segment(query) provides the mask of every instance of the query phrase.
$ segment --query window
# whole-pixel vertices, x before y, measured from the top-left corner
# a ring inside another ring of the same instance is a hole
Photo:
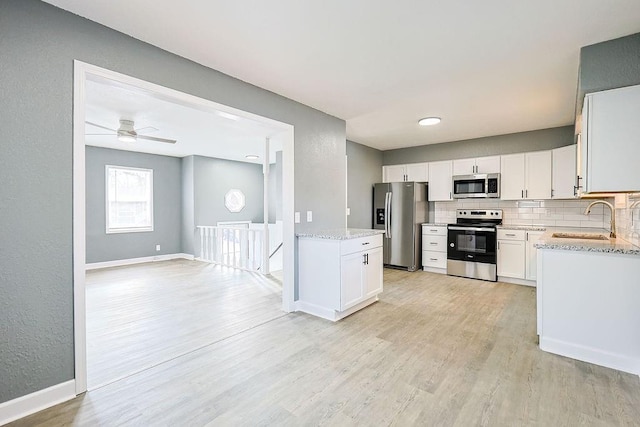
[[[153,231],[153,170],[106,165],[106,233],[114,233]]]

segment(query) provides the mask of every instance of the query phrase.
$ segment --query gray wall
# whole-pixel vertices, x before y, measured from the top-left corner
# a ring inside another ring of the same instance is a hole
[[[353,142],[347,140],[347,205],[350,209],[350,214],[347,218],[347,226],[353,228],[372,228],[373,197],[372,190],[374,184],[382,181],[382,161],[383,155],[381,151]]]
[[[640,33],[636,34],[584,47],[580,51],[580,60],[579,85],[576,102],[576,113],[581,114],[584,95],[587,93],[640,84]]]
[[[181,159],[182,188],[181,201],[182,212],[181,243],[182,252],[188,254],[194,254],[195,213],[194,212],[195,205],[194,192],[194,156],[188,156]]]
[[[293,125],[295,129],[295,209],[299,211],[314,210],[314,227],[338,227],[344,225],[345,199],[345,125],[344,121],[187,60],[47,4],[34,0],[3,0],[0,4],[0,96],[2,100],[0,104],[2,154],[0,158],[0,235],[3,241],[0,257],[0,333],[7,345],[0,345],[0,403],[72,379],[74,375],[73,346],[72,207],[72,128],[73,60],[79,60]]]
[[[181,162],[180,158],[87,146],[86,151],[86,262],[91,263],[175,253],[181,253]],[[154,231],[148,232],[106,234],[105,177],[105,165],[145,168],[153,170],[153,215]],[[161,244],[161,251],[155,251],[155,244]]]
[[[573,126],[554,128],[518,133],[488,137],[452,142],[385,151],[383,153],[383,164],[388,165],[434,161],[497,155],[553,149],[574,143]]]
[[[268,223],[275,223],[275,221],[283,219],[282,212],[282,151],[278,151],[276,154],[276,162],[270,165],[268,189],[269,205],[269,214]]]

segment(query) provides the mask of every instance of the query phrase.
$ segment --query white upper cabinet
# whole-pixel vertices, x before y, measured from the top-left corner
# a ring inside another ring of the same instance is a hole
[[[501,156],[501,199],[506,200],[537,199],[551,199],[551,178],[552,158],[551,151],[538,151],[540,152],[522,153]]]
[[[387,183],[392,182],[400,182],[405,181],[406,170],[405,169],[405,165],[392,165],[388,166],[383,166],[383,182]]]
[[[413,164],[406,164],[406,173],[407,181],[412,182],[427,182],[429,178],[428,172],[429,170],[429,163],[417,163]]]
[[[640,85],[587,94],[585,97],[582,118],[582,158],[581,171],[583,191],[588,193],[602,192],[640,191],[640,169],[637,162],[640,157],[640,122],[638,118],[640,110]]]
[[[438,162],[431,162],[429,165],[429,177],[428,194],[429,192],[428,201],[447,201],[452,200],[452,181],[453,161],[440,161]]]
[[[576,168],[577,156],[577,145],[573,144],[568,146],[559,148],[552,150],[552,193],[551,195],[553,199],[568,199],[577,197],[576,188],[576,184],[577,172]]]
[[[500,160],[500,156],[491,156],[485,157],[453,160],[453,175],[461,175],[478,174],[499,173],[501,167]]]
[[[552,154],[551,151],[539,151],[537,152],[525,153],[525,171],[526,175],[525,184],[525,199],[551,199]]]
[[[429,163],[416,163],[412,164],[383,166],[383,182],[387,183],[392,182],[405,182],[403,181],[428,182],[428,177]]]

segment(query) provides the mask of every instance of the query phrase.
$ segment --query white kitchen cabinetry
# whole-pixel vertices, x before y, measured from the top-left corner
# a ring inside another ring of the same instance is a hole
[[[392,182],[427,182],[428,180],[429,163],[416,163],[412,164],[383,166],[383,182],[387,183]]]
[[[569,199],[577,197],[576,189],[576,184],[577,172],[576,168],[577,158],[577,144],[567,146],[552,150],[552,193],[551,195],[553,199]]]
[[[429,194],[428,199],[430,201],[448,201],[452,200],[452,161],[447,161],[431,162],[429,165],[429,177],[428,181],[429,183],[428,190]]]
[[[500,276],[521,279],[525,279],[525,232],[522,230],[505,230],[499,229],[497,233],[497,274]]]
[[[377,296],[383,289],[382,234],[342,240],[318,237],[299,237],[299,293],[298,310],[334,321],[341,319],[378,300]]]
[[[446,274],[447,260],[447,226],[426,225],[422,224],[422,260],[423,270],[437,273]]]
[[[537,249],[534,245],[538,240],[544,233],[543,231],[526,231],[526,279],[528,280],[535,281],[537,278]]]
[[[551,180],[552,158],[551,151],[538,151],[540,152],[521,153],[501,156],[501,200],[538,199],[551,199]]]
[[[640,144],[637,139],[640,134],[640,121],[637,116],[640,109],[640,85],[586,94],[582,114],[583,123],[581,137],[582,147],[581,172],[583,191],[587,193],[606,192],[640,191],[640,169],[637,162],[640,157]]]
[[[492,173],[500,173],[501,167],[500,160],[500,156],[488,156],[490,157],[485,157],[453,160],[453,175],[485,174]]]

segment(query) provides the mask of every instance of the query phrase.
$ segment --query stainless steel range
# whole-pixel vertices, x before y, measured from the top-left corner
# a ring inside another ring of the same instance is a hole
[[[456,224],[448,224],[447,275],[459,276],[492,281],[497,281],[497,257],[496,226],[502,223],[503,210],[465,209],[457,209],[456,214]]]

